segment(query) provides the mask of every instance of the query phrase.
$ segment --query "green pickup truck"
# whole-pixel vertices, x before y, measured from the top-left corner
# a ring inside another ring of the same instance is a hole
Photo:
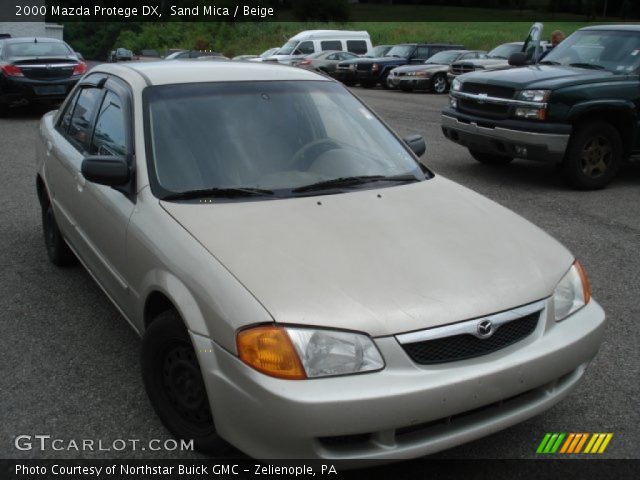
[[[574,33],[538,61],[542,26],[538,24],[538,29],[528,39],[529,45],[519,52],[509,58],[510,65],[520,67],[506,70],[474,72],[457,77],[451,86],[450,105],[442,111],[442,131],[447,138],[468,148],[473,158],[482,163],[497,165],[506,164],[517,158],[557,163],[567,183],[577,189],[599,189],[607,185],[617,173],[621,164],[640,152],[640,25],[605,25],[582,28]]]

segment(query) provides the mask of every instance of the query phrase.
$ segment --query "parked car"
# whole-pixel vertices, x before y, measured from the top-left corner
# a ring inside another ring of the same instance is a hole
[[[274,47],[265,51],[259,55],[255,58],[249,59],[249,61],[254,62],[262,62],[276,54],[276,53],[279,49],[279,47]]]
[[[0,116],[5,115],[10,106],[31,103],[54,103],[62,101],[76,83],[87,70],[87,66],[67,44],[60,40],[45,38],[23,38],[18,37],[0,39]]]
[[[346,51],[360,55],[365,54],[372,49],[372,46],[368,32],[364,31],[328,30],[307,30],[299,33],[293,37],[273,55],[267,59],[285,64],[290,64],[295,61],[309,55],[329,50],[336,51]]]
[[[210,50],[184,50],[180,51],[174,52],[165,57],[165,60],[182,60],[193,59],[201,57],[210,57],[214,56],[227,58],[221,53]]]
[[[132,51],[128,49],[124,48],[117,48],[116,50],[112,51],[110,57],[109,61],[113,62],[126,61],[132,61],[134,56]]]
[[[252,55],[246,54],[248,55],[239,55],[231,58],[231,60],[236,61],[247,61],[253,59],[258,58],[258,55]]]
[[[362,87],[367,88],[371,88],[378,84],[388,89],[387,78],[392,69],[403,65],[424,63],[429,58],[436,53],[447,50],[463,49],[464,47],[460,45],[440,44],[402,44],[392,47],[384,57],[376,58],[364,58],[356,60],[351,68],[354,69],[356,78]]]
[[[328,51],[326,52],[322,52],[308,56],[295,65],[304,68],[321,72],[326,74],[330,74],[335,71],[339,62],[359,57],[351,52],[336,51]]]
[[[490,51],[484,58],[473,60],[463,60],[452,63],[449,69],[448,76],[448,80],[450,84],[455,76],[474,71],[491,69],[494,70],[511,68],[508,61],[509,57],[514,53],[522,52],[526,52],[528,63],[532,63],[545,52],[551,48],[551,43],[541,40],[542,30],[542,24],[535,23],[530,30],[526,40],[522,42],[511,42],[499,45]],[[535,44],[538,50],[535,52],[530,49]],[[538,40],[532,42],[533,37]]]
[[[450,106],[442,113],[442,128],[446,137],[468,148],[473,158],[485,164],[508,164],[514,157],[556,163],[568,184],[577,189],[596,189],[604,187],[613,179],[621,164],[632,155],[640,153],[640,126],[637,115],[637,107],[640,103],[640,25],[605,25],[582,28],[554,48],[538,65],[526,66],[527,57],[519,52],[510,57],[511,66],[520,66],[509,70],[476,72],[465,75],[455,80],[451,91]]]
[[[398,88],[404,91],[409,92],[415,90],[427,90],[437,94],[446,93],[450,87],[447,78],[447,73],[451,63],[461,60],[468,60],[482,58],[487,54],[483,51],[453,50],[448,50],[437,53],[424,62],[424,64],[402,66],[392,69],[387,79],[387,83],[390,88]]]
[[[567,396],[575,388],[599,348],[605,328],[605,313],[591,296],[585,271],[569,251],[531,223],[488,199],[433,173],[417,160],[426,148],[421,136],[398,137],[343,85],[308,70],[237,62],[185,62],[179,70],[169,62],[137,62],[124,69],[108,64],[96,66],[79,84],[59,111],[44,115],[36,136],[37,184],[47,255],[56,266],[70,263],[77,256],[142,338],[141,362],[144,384],[156,413],[175,436],[192,440],[197,448],[218,455],[229,442],[252,457],[386,460],[419,457],[487,435],[537,415]]]
[[[394,45],[377,45],[365,55],[361,55],[349,60],[339,62],[334,71],[329,73],[332,77],[348,86],[356,85],[358,81],[356,76],[355,65],[358,59],[362,57],[369,58],[377,58],[384,57],[393,46]]]

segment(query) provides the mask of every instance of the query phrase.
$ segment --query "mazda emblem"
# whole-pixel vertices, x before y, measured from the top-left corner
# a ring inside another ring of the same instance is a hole
[[[477,330],[478,336],[482,338],[486,338],[492,335],[493,333],[493,325],[491,321],[487,319],[480,321],[477,326]]]

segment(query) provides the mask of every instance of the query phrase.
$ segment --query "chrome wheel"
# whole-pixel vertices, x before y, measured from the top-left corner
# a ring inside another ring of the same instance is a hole
[[[433,87],[432,87],[434,92],[440,94],[445,93],[447,89],[447,81],[445,77],[441,75],[437,75],[433,80]]]

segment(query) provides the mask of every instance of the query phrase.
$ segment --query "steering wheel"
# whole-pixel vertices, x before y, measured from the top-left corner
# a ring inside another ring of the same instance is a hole
[[[297,165],[301,164],[306,160],[307,165],[305,166],[308,168],[313,160],[323,153],[330,150],[342,148],[342,146],[335,140],[327,138],[321,138],[307,143],[295,152],[291,159],[291,165]],[[311,159],[307,159],[307,157],[311,152],[317,150],[317,152]]]

